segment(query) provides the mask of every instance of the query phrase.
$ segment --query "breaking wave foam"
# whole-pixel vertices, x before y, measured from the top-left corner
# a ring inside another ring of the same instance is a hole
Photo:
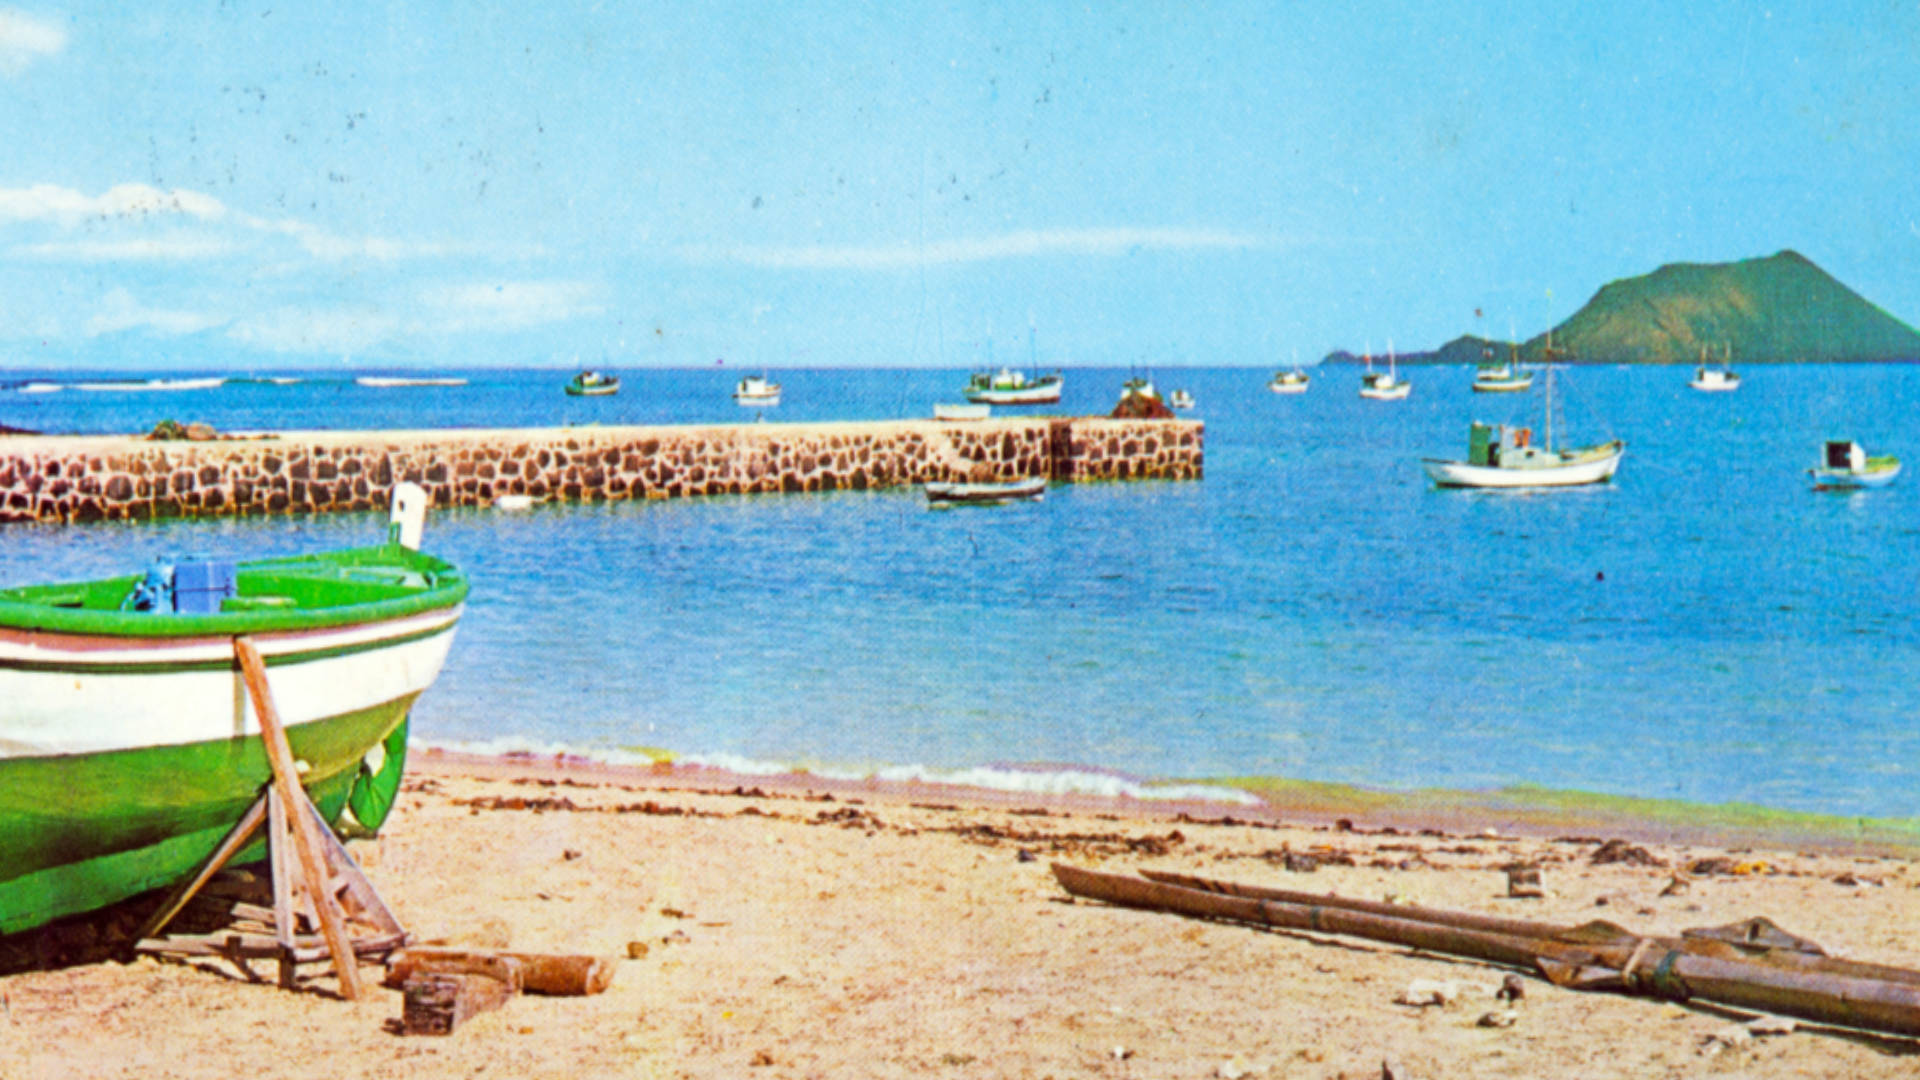
[[[1046,795],[1082,795],[1156,802],[1208,802],[1250,806],[1262,802],[1256,795],[1235,788],[1206,784],[1155,784],[1115,774],[1082,769],[1025,769],[997,766],[944,769],[912,765],[857,769],[783,764],[726,753],[682,755],[654,749],[588,748],[516,737],[507,737],[473,742],[414,741],[424,748],[497,757],[530,757],[591,762],[600,764],[645,766],[669,762],[678,765],[710,768],[744,776],[809,775],[842,782],[916,783]]]

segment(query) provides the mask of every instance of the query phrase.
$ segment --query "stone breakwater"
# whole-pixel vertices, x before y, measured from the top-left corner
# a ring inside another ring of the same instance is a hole
[[[195,442],[92,436],[17,436],[0,438],[0,522],[75,522],[173,517],[383,510],[395,482],[411,481],[427,488],[436,506],[479,506],[511,494],[541,501],[594,501],[756,493],[867,490],[941,480],[1015,479],[1039,474],[1064,482],[1127,479],[1199,479],[1203,468],[1204,425],[1193,421],[1038,418],[958,422],[916,421],[392,432],[313,432]]]

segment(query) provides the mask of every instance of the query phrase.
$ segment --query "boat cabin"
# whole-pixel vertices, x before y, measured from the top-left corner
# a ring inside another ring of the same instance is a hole
[[[1530,455],[1538,452],[1538,448],[1534,445],[1530,428],[1505,425],[1492,425],[1476,421],[1471,424],[1469,446],[1469,464],[1498,468],[1502,463],[1502,457],[1515,454]]]
[[[1826,468],[1844,470],[1857,473],[1865,469],[1867,458],[1862,447],[1850,440],[1828,440],[1825,444],[1825,449],[1823,461]]]

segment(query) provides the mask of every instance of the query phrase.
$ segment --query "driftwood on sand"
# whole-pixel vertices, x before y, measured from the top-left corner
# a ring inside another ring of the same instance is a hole
[[[1638,993],[1676,1001],[1694,1000],[1846,1027],[1920,1037],[1920,971],[1836,959],[1810,941],[1789,934],[1762,917],[1722,927],[1684,931],[1680,937],[1644,936],[1604,920],[1566,926],[1246,886],[1157,872],[1140,877],[1106,874],[1054,863],[1054,876],[1069,893],[1113,904],[1299,931],[1357,937],[1524,969],[1569,989]]]

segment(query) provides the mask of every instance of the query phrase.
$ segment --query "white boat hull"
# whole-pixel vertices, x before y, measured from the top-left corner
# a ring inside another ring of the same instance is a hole
[[[258,734],[259,727],[238,669],[233,664],[230,637],[140,641],[8,630],[0,633],[0,681],[8,702],[5,729],[0,735],[0,759],[75,755],[214,741]],[[342,627],[258,635],[256,642],[269,665],[269,684],[288,728],[417,696],[435,680],[446,658],[462,608],[456,607],[400,619]]]
[[[961,504],[990,504],[1024,500],[1042,499],[1049,482],[1044,476],[1008,482],[970,483],[928,482],[923,486],[930,505],[938,506]]]
[[[1817,468],[1808,470],[1816,488],[1822,490],[1856,490],[1883,487],[1891,483],[1900,473],[1903,466],[1896,464],[1889,467],[1855,472],[1843,469]]]
[[[1402,382],[1388,387],[1380,387],[1376,386],[1364,387],[1359,391],[1360,396],[1365,399],[1386,401],[1406,399],[1410,393],[1411,383]]]
[[[1269,382],[1268,387],[1274,394],[1299,394],[1307,392],[1309,386],[1308,382],[1294,382],[1290,383],[1278,382]]]
[[[1524,488],[1575,486],[1606,482],[1614,475],[1624,454],[1624,444],[1615,444],[1604,452],[1578,455],[1572,460],[1561,464],[1524,467],[1505,467],[1473,465],[1468,462],[1424,459],[1421,466],[1436,485],[1444,487],[1515,489]]]
[[[995,405],[1049,404],[1059,402],[1062,388],[1058,385],[1037,388],[1016,390],[971,390],[964,392],[964,396],[972,403]]]
[[[1521,392],[1530,389],[1533,379],[1529,376],[1522,379],[1476,380],[1472,385],[1473,391],[1483,393],[1502,393]]]

